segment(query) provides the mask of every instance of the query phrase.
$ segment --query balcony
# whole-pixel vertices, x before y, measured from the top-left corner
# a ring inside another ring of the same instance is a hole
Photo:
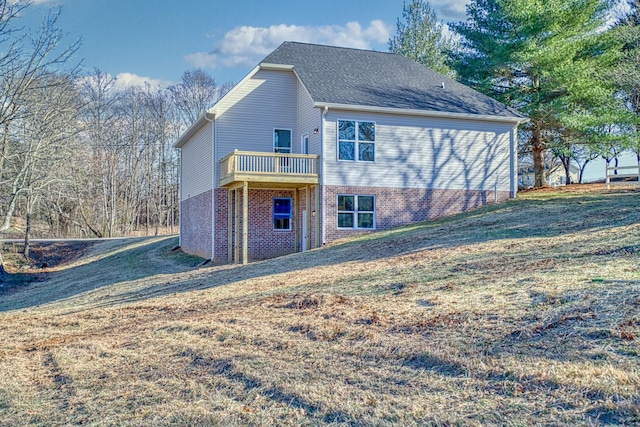
[[[316,185],[320,182],[318,177],[319,163],[319,155],[314,155],[271,153],[236,151],[220,160],[220,171],[219,186],[224,187],[231,187],[244,182],[251,183],[252,187],[299,187],[307,185]]]

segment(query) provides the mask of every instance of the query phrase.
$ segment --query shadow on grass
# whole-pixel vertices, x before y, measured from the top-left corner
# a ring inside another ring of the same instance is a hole
[[[171,243],[153,242],[112,254],[95,261],[52,274],[49,281],[58,283],[57,287],[38,286],[25,289],[20,296],[7,303],[0,302],[0,311],[25,308],[69,298],[81,293],[110,285],[148,278],[152,284],[145,288],[117,294],[98,305],[105,306],[134,302],[170,294],[225,285],[240,281],[293,271],[352,262],[367,262],[390,258],[420,250],[436,249],[499,240],[559,236],[570,233],[586,233],[618,227],[640,222],[640,213],[637,207],[640,202],[640,195],[636,192],[616,193],[589,193],[576,196],[553,197],[537,196],[488,206],[446,218],[361,236],[320,249],[240,266],[213,267],[201,270],[185,278],[169,277],[161,284],[155,283],[162,273],[169,274],[184,272],[194,268],[185,265],[169,269]],[[151,259],[146,253],[165,251],[166,264],[158,257]]]
[[[244,386],[246,396],[257,393],[268,399],[295,409],[302,409],[306,416],[325,424],[356,425],[361,425],[346,412],[339,410],[330,410],[319,404],[314,403],[295,393],[285,391],[278,387],[264,384],[261,379],[247,375],[236,368],[231,360],[225,359],[206,358],[191,350],[187,350],[179,356],[191,358],[191,366],[210,375],[223,377],[232,382]]]

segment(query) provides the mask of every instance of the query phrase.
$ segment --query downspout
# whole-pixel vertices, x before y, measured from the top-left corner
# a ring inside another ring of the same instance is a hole
[[[178,246],[182,247],[182,213],[183,191],[183,184],[182,179],[183,181],[182,166],[183,163],[182,158],[182,150],[183,149],[179,148],[179,193],[179,239]],[[172,211],[172,215],[174,214]]]
[[[321,114],[320,138],[321,138],[320,148],[321,160],[321,177],[322,199],[322,245],[326,244],[326,185],[325,170],[324,139],[325,121],[325,117],[329,110],[328,106],[325,106]]]
[[[204,117],[206,121],[212,124],[212,130],[211,134],[212,138],[212,174],[211,181],[212,185],[211,194],[211,228],[211,261],[213,261],[215,257],[215,187],[216,165],[215,161],[216,157],[216,149],[217,145],[215,139],[216,134],[215,130],[216,124],[214,119],[209,119],[207,111],[205,112]]]
[[[510,193],[511,198],[515,198],[517,194],[518,184],[517,154],[517,141],[518,123],[513,129],[511,133],[511,172],[511,189]]]

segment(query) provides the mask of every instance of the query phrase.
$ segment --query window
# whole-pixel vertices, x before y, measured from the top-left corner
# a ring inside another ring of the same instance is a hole
[[[338,160],[360,161],[375,162],[375,122],[366,122],[343,120],[338,120]]]
[[[291,129],[274,129],[274,153],[291,153]]]
[[[274,230],[291,230],[292,206],[292,198],[273,198],[273,226]]]
[[[338,228],[375,229],[375,197],[362,195],[338,195]]]

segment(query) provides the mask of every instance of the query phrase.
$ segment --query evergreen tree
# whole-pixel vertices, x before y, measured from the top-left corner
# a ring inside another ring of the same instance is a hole
[[[635,115],[636,122],[640,121],[640,0],[629,0],[628,2],[630,9],[629,13],[621,18],[616,28],[624,42],[622,51],[623,56],[619,66],[613,74],[613,78],[619,86],[620,92],[629,111]],[[635,123],[635,131],[630,145],[635,152],[639,164],[640,162],[640,123]]]
[[[527,146],[534,164],[535,187],[545,185],[545,152],[560,129],[572,129],[571,134],[598,127],[599,111],[618,109],[613,93],[613,87],[604,77],[604,70],[611,68],[618,58],[617,40],[604,30],[611,4],[608,0],[474,0],[467,7],[468,21],[456,24],[454,28],[463,38],[455,61],[457,71],[465,82],[523,112],[531,119],[526,128],[529,137]]]
[[[446,34],[444,24],[437,20],[435,12],[431,7],[429,3],[421,0],[414,0],[409,4],[403,3],[402,20],[398,18],[396,35],[389,40],[389,48],[391,52],[399,53],[437,72],[453,77],[455,73],[447,64],[448,57],[447,52],[452,50],[453,44],[451,37]]]

